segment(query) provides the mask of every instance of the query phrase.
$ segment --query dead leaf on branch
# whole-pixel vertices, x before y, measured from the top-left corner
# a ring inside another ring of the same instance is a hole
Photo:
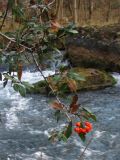
[[[76,92],[77,90],[77,84],[75,80],[71,79],[70,78],[67,82],[67,84],[71,92]]]
[[[18,68],[17,75],[19,80],[21,81],[22,75],[22,73],[23,67],[21,63],[18,64]]]
[[[61,27],[61,25],[55,20],[51,20],[51,25],[50,32],[58,32],[58,31]]]
[[[51,105],[51,106],[53,109],[62,110],[63,108],[63,104],[58,102],[59,101],[54,101]]]
[[[75,113],[78,111],[79,107],[78,103],[77,105],[78,97],[77,95],[74,95],[72,101],[70,105],[70,113],[74,114]]]

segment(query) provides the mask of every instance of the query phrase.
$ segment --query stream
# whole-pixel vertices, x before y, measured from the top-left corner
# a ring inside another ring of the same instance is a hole
[[[28,95],[24,98],[14,91],[10,85],[3,89],[2,82],[0,82],[0,120],[1,118],[0,127],[0,160],[80,160],[80,153],[83,151],[86,144],[82,142],[76,134],[69,139],[67,143],[59,142],[54,144],[48,141],[49,132],[52,128],[56,127],[60,127],[65,124],[62,122],[56,123],[53,114],[55,113],[50,108],[48,103],[50,98],[43,95]],[[94,128],[94,137],[91,143],[86,151],[84,156],[84,160],[120,160],[120,75],[115,73],[114,76],[119,82],[113,87],[112,87],[97,91],[82,92],[78,94],[80,103],[89,108],[92,112],[96,114],[98,121],[93,124]],[[26,70],[23,75],[23,79],[33,82],[43,79],[38,72],[33,73]],[[43,72],[46,76],[50,74],[54,74],[54,72],[50,71]]]

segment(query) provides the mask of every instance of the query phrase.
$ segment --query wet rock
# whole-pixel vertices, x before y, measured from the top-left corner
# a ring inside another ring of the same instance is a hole
[[[113,86],[116,82],[114,78],[109,74],[103,71],[100,71],[96,69],[91,69],[79,68],[75,67],[77,68],[74,68],[68,71],[69,73],[72,70],[73,71],[79,75],[80,76],[84,77],[85,79],[84,81],[78,80],[76,80],[77,86],[77,91],[84,90],[94,90],[101,89],[106,87]],[[48,88],[45,81],[40,81],[34,84],[34,89],[33,89],[29,92],[36,93],[49,93],[50,91],[49,86]],[[54,86],[53,87],[58,89],[63,88],[63,85],[66,85],[65,90],[65,92],[70,92],[70,90],[67,84],[66,80],[62,79],[56,83],[50,84]],[[56,75],[55,75],[50,78],[54,78],[53,77],[55,78]]]
[[[79,34],[73,38],[69,37],[67,40],[67,55],[66,55],[69,59],[72,65],[74,66],[90,68],[96,68],[108,71],[113,71],[120,72],[120,34],[119,29],[120,31],[120,25],[115,25],[117,26],[111,26],[99,28],[90,28],[86,27],[86,28],[81,27],[79,30]]]

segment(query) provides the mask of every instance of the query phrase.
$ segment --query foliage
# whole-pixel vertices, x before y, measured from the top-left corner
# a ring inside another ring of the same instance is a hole
[[[62,26],[57,22],[57,18],[49,15],[50,5],[49,1],[38,1],[36,4],[34,1],[30,1],[30,9],[34,8],[38,11],[36,17],[34,14],[29,20],[26,16],[24,12],[24,6],[20,5],[16,5],[13,0],[9,0],[9,6],[12,10],[12,13],[15,19],[19,20],[20,26],[18,29],[13,32],[2,34],[1,35],[9,41],[6,46],[2,48],[0,58],[0,63],[7,64],[8,68],[7,72],[0,74],[1,81],[3,75],[3,86],[5,87],[10,80],[15,91],[20,93],[21,97],[26,95],[26,90],[28,90],[33,86],[27,82],[22,81],[23,66],[27,59],[28,63],[32,58],[32,61],[36,66],[38,70],[41,74],[45,80],[48,86],[51,90],[56,99],[51,105],[55,111],[55,115],[57,122],[59,121],[62,116],[61,115],[65,116],[67,120],[67,124],[62,130],[54,131],[49,139],[54,140],[62,140],[66,142],[72,135],[74,126],[73,121],[73,116],[75,120],[79,119],[83,125],[86,120],[88,121],[92,119],[92,120],[96,121],[95,115],[85,108],[78,103],[78,97],[76,93],[77,89],[77,84],[75,80],[80,80],[84,81],[84,77],[80,76],[76,73],[72,71],[68,73],[65,68],[60,68],[60,74],[52,78],[50,77],[47,78],[43,75],[41,67],[41,57],[51,53],[52,52],[60,52],[60,51],[57,45],[61,43],[61,39],[69,35],[71,36],[78,33],[73,23],[66,26]],[[63,78],[67,84],[67,86],[73,93],[72,100],[69,105],[63,104],[59,95],[59,91],[64,93],[65,87],[64,83],[60,88],[55,88],[55,84],[59,82]],[[84,141],[86,133],[78,135]],[[84,128],[84,125],[81,126]]]

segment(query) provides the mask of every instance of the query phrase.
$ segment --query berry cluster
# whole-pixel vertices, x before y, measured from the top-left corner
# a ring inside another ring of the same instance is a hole
[[[91,123],[86,121],[86,122],[83,123],[85,124],[81,124],[81,122],[77,122],[75,125],[76,125],[76,128],[74,128],[74,131],[78,133],[78,134],[82,134],[80,133],[85,134],[91,131],[92,129],[93,128]],[[84,126],[83,127],[83,125],[84,125]]]

